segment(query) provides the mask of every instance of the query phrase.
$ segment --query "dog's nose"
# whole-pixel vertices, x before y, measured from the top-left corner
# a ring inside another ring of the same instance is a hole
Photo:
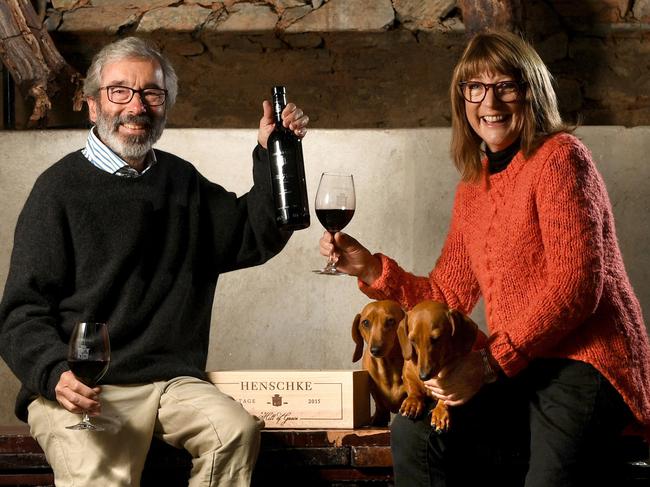
[[[371,354],[376,357],[379,357],[381,354],[381,347],[377,346],[372,346],[370,349]]]
[[[423,381],[425,381],[429,379],[430,378],[430,374],[428,372],[420,371],[419,372],[419,378]]]

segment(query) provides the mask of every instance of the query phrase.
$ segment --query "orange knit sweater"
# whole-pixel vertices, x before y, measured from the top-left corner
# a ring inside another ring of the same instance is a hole
[[[424,299],[438,300],[469,314],[480,296],[484,297],[489,335],[489,350],[507,376],[515,376],[535,357],[564,357],[590,363],[614,385],[650,437],[650,346],[639,303],[628,280],[617,241],[611,207],[604,183],[584,145],[572,135],[560,134],[549,138],[528,160],[519,152],[504,171],[484,178],[480,184],[460,183],[457,189],[449,232],[440,257],[429,277],[418,277],[403,270],[391,259],[379,253],[383,266],[382,275],[371,287],[359,282],[361,290],[374,299],[395,299],[408,309]]]

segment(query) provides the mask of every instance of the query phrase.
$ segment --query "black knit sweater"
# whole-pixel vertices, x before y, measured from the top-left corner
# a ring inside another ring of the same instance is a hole
[[[191,164],[171,154],[156,150],[157,163],[139,178],[118,177],[97,169],[78,151],[68,155],[44,172],[37,180],[18,220],[10,269],[0,309],[0,354],[23,384],[16,403],[16,415],[25,421],[28,402],[38,394],[54,401],[54,388],[65,369],[68,339],[75,321],[92,320],[108,322],[112,349],[111,364],[102,383],[125,384],[168,379],[182,375],[204,377],[214,293],[219,273],[261,264],[282,250],[291,234],[276,229],[266,151],[258,146],[254,152],[253,188],[240,198],[201,176]]]

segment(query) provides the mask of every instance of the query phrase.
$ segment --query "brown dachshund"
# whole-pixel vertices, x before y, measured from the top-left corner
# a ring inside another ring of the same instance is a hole
[[[375,412],[371,421],[371,425],[382,426],[388,424],[391,412],[397,413],[406,394],[402,379],[402,372],[404,362],[400,345],[397,339],[397,328],[405,315],[399,304],[395,301],[386,300],[368,303],[356,316],[352,325],[352,337],[356,345],[352,361],[357,362],[363,355],[362,366],[370,375],[370,391],[375,403]],[[366,346],[364,353],[364,342]]]
[[[432,397],[425,387],[423,382],[436,376],[445,365],[470,352],[479,333],[478,326],[461,312],[449,309],[446,305],[433,301],[423,301],[411,309],[399,325],[398,336],[404,359],[403,378],[408,395],[400,409],[401,414],[413,418],[418,417],[424,410],[426,396]],[[431,425],[438,431],[446,431],[450,424],[447,406],[439,400],[432,412]]]

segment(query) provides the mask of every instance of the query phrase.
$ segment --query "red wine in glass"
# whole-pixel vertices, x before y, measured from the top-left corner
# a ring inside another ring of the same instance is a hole
[[[76,377],[76,378],[89,387],[93,388],[106,372],[110,362],[107,360],[68,360],[68,364],[71,370]]]
[[[333,235],[337,232],[342,230],[351,220],[354,214],[356,206],[356,200],[354,183],[352,174],[342,174],[325,172],[321,176],[316,196],[315,209],[317,217],[326,230]],[[314,271],[316,273],[328,275],[345,275],[337,270],[335,263],[331,255],[325,268]]]
[[[324,226],[326,230],[333,234],[343,229],[351,220],[355,211],[354,209],[317,209],[316,214],[319,221]]]
[[[105,323],[84,322],[76,324],[70,337],[67,361],[70,369],[77,379],[89,387],[94,387],[107,371],[110,363],[110,345],[107,326]],[[102,431],[102,427],[91,422],[88,412],[84,410],[81,422],[65,427],[68,429]]]

